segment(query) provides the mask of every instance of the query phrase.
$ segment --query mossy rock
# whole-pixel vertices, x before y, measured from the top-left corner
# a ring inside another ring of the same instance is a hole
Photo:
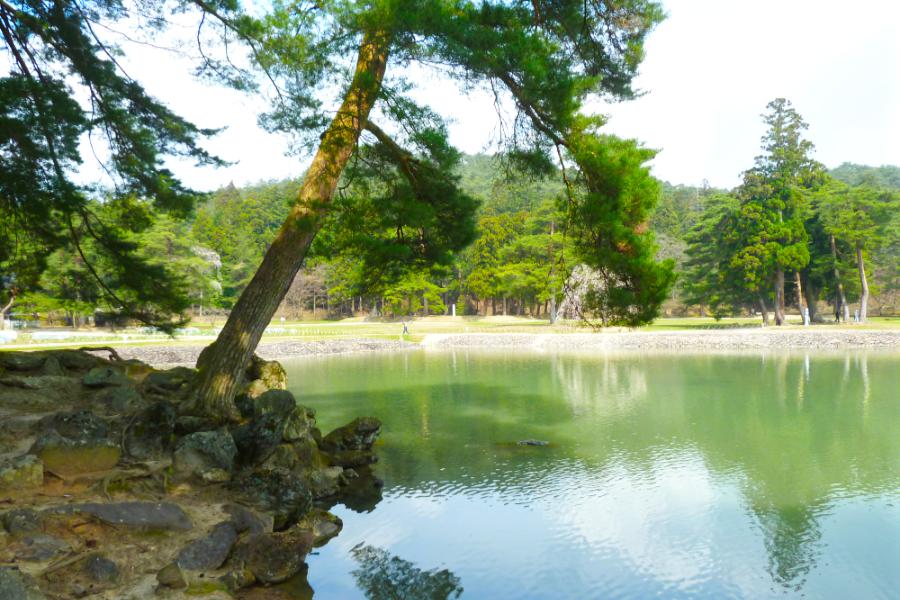
[[[0,491],[29,489],[43,485],[43,478],[44,466],[41,460],[35,456],[27,455],[0,463]]]

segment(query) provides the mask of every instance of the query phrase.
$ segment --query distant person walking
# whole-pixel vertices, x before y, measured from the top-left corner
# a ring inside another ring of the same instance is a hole
[[[402,321],[403,329],[402,334],[405,335],[409,334],[408,326],[406,320]]]

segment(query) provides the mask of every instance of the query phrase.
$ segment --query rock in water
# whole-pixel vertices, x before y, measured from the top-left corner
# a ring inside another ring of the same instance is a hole
[[[381,429],[381,423],[378,419],[371,417],[363,417],[354,420],[350,423],[331,432],[322,441],[319,447],[330,457],[332,464],[349,468],[362,467],[376,462],[377,458],[372,451],[372,446]]]
[[[43,485],[44,464],[37,456],[27,455],[0,463],[0,491],[22,490],[37,487]]]
[[[361,417],[342,427],[336,429],[324,437],[322,446],[327,451],[339,450],[337,451],[353,450],[370,451],[381,429],[381,422],[373,417]]]
[[[533,446],[538,447],[549,446],[549,442],[547,441],[532,439],[520,440],[522,441],[517,442],[517,445],[522,446]]]
[[[257,581],[266,584],[280,583],[289,579],[302,569],[307,555],[313,546],[314,534],[307,529],[296,527],[284,532],[252,535],[239,543],[235,549],[232,565],[238,570],[248,570]]]

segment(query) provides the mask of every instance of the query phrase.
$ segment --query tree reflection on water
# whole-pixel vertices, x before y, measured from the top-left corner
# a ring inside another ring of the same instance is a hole
[[[437,570],[424,570],[416,567],[414,563],[399,558],[382,549],[367,545],[361,544],[351,549],[351,554],[360,566],[352,572],[359,588],[369,600],[447,600],[453,598],[459,598],[463,590],[460,579],[447,569]]]

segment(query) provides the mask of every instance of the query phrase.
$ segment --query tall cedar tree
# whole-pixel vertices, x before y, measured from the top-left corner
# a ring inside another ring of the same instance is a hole
[[[300,134],[299,140],[319,143],[294,204],[257,271],[235,305],[217,341],[203,352],[198,362],[200,374],[195,410],[222,419],[238,418],[233,400],[245,367],[331,209],[336,191],[350,160],[383,160],[405,184],[388,205],[419,204],[414,225],[397,228],[395,240],[411,261],[434,254],[430,247],[452,247],[471,237],[469,203],[448,174],[446,132],[429,110],[410,100],[406,81],[391,75],[394,68],[417,63],[468,86],[483,86],[511,98],[518,112],[506,128],[507,155],[514,164],[542,174],[552,172],[551,156],[558,155],[573,175],[569,192],[572,235],[579,240],[579,259],[606,274],[611,285],[601,307],[613,321],[634,322],[653,316],[673,279],[671,266],[653,262],[654,242],[644,223],[657,192],[643,165],[653,154],[633,144],[595,135],[599,121],[580,115],[584,99],[592,93],[619,100],[634,96],[631,82],[641,61],[645,36],[663,17],[659,4],[650,0],[442,1],[376,0],[369,2],[274,2],[272,13],[260,20],[229,17],[235,6],[225,0],[200,4],[249,41],[257,63],[279,88],[277,105],[264,121],[271,129]],[[338,96],[331,111],[321,101],[338,87]],[[346,57],[356,55],[355,67],[347,64]]]
[[[744,255],[764,262],[771,270],[774,285],[776,326],[785,323],[785,272],[794,270],[798,287],[800,282],[799,272],[809,263],[808,237],[804,225],[808,208],[804,190],[814,187],[821,181],[823,170],[821,165],[811,158],[813,144],[801,136],[808,126],[788,100],[778,98],[769,103],[763,118],[768,128],[762,139],[763,154],[757,157],[754,168],[746,172],[741,192],[744,212],[756,219],[753,243],[745,248]],[[802,307],[802,295],[798,289],[798,302]]]

